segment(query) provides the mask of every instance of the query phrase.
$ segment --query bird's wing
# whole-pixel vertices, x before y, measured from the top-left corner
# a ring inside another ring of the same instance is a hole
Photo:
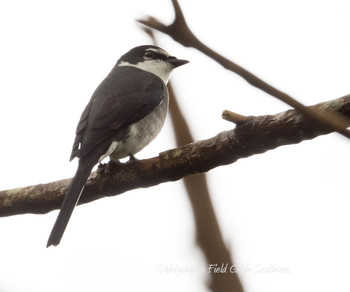
[[[156,76],[150,73],[131,67],[117,67],[107,77],[96,90],[82,115],[77,128],[76,137],[73,147],[72,155],[73,159],[75,156],[82,157],[94,150],[98,150],[96,155],[103,155],[107,150],[113,140],[121,139],[127,134],[130,125],[140,120],[149,114],[155,107],[161,103],[167,91],[164,82]],[[130,75],[130,70],[134,71]]]
[[[87,125],[87,119],[92,105],[94,100],[94,94],[85,108],[82,114],[77,127],[76,132],[76,136],[73,144],[72,151],[70,159],[70,161],[79,156],[79,150],[81,141],[85,131],[85,129]]]

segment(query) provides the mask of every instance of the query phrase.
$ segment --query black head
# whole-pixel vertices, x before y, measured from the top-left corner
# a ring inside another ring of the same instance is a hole
[[[138,68],[138,69],[149,72],[153,74],[162,79],[165,84],[168,82],[171,73],[173,69],[189,62],[188,61],[175,58],[177,57],[172,56],[164,50],[156,46],[148,45],[133,48],[119,59],[117,63],[117,68],[126,66]]]
[[[150,45],[142,45],[144,46],[139,46],[132,49],[122,56],[120,58],[117,63],[118,64],[123,62],[128,63],[134,65],[147,61],[153,60],[158,61],[163,61],[167,62],[173,66],[174,68],[182,65],[188,63],[188,61],[184,60],[177,59],[177,58],[171,55],[161,48],[156,46]]]

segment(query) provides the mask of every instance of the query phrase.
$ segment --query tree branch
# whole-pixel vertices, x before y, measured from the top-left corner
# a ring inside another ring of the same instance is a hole
[[[198,246],[202,251],[206,259],[208,266],[214,263],[219,266],[222,264],[228,264],[230,267],[234,265],[231,254],[224,241],[212,202],[205,173],[195,176],[185,177],[183,180],[193,213],[196,230],[196,237]],[[187,121],[181,110],[171,83],[169,81],[168,86],[170,100],[169,107],[169,113],[174,129],[177,147],[190,143],[194,141],[194,139]],[[211,273],[208,284],[212,291],[219,292],[223,292],[227,291],[234,292],[243,292],[243,288],[237,273]],[[146,34],[148,34],[156,46],[157,44],[153,31],[145,26],[142,26]]]
[[[224,241],[216,215],[212,203],[207,181],[206,174],[185,177],[183,180],[192,208],[196,227],[197,242],[204,254],[208,264],[216,264],[219,266],[226,263],[230,266],[234,266],[231,254]],[[170,83],[168,84],[170,99],[170,115],[173,122],[177,145],[183,145],[194,140],[187,122],[181,111]],[[243,292],[243,288],[237,273],[227,273],[219,274],[211,273],[209,286],[212,291],[218,291],[223,292],[227,291],[234,292]]]
[[[216,167],[233,163],[239,159],[268,151],[283,145],[294,144],[332,132],[329,128],[321,125],[295,110],[290,110],[274,115],[250,117],[244,122],[239,124],[235,129],[220,133],[212,138],[191,143],[181,147],[163,152],[158,156],[149,159],[134,161],[124,164],[116,164],[100,165],[98,171],[92,173],[81,197],[80,203],[87,203],[108,196],[114,196],[133,189],[147,187],[170,181],[175,181],[187,176],[205,172]],[[0,217],[28,213],[43,214],[60,207],[71,180],[67,179],[50,183],[2,191],[0,193]],[[350,95],[341,98],[321,103],[312,107],[323,113],[328,112],[336,112],[350,117]]]
[[[225,68],[237,74],[246,80],[250,84],[260,89],[283,102],[289,105],[297,110],[313,119],[322,125],[334,130],[348,138],[350,138],[350,132],[346,129],[349,124],[349,121],[336,113],[321,113],[313,108],[307,107],[292,97],[267,83],[242,67],[222,56],[202,43],[192,32],[189,28],[177,0],[172,0],[175,13],[175,21],[170,25],[163,24],[153,17],[150,17],[145,20],[137,20],[142,24],[166,34],[173,38],[174,40],[187,47],[193,47],[209,57],[215,60]]]

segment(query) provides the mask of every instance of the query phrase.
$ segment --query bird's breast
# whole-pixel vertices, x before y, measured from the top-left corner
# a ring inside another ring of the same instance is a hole
[[[119,141],[114,141],[109,148],[105,156],[109,155],[111,159],[116,160],[126,157],[130,154],[135,154],[142,150],[146,146],[158,135],[162,128],[164,124],[168,108],[169,100],[168,94],[166,95],[162,102],[149,114],[145,117],[139,121],[131,125],[130,126],[128,133],[123,140]]]

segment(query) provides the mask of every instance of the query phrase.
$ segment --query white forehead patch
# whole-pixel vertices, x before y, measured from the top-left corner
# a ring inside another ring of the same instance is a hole
[[[162,79],[165,84],[167,84],[169,80],[171,72],[172,72],[173,68],[169,63],[163,60],[146,60],[142,62],[138,62],[137,64],[130,64],[132,63],[122,61],[118,66],[119,67],[125,66],[129,66],[137,68],[151,73]],[[160,50],[156,50],[157,52]]]

